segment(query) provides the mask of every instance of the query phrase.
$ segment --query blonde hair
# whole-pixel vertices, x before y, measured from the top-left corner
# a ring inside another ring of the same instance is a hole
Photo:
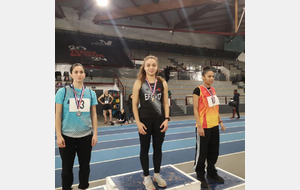
[[[157,70],[155,74],[155,75],[157,78],[159,80],[163,82],[165,80],[162,77],[158,76],[159,70],[159,64],[158,59],[157,57],[152,55],[149,55],[144,58],[142,66],[141,65],[140,70],[137,76],[137,80],[140,80],[142,84],[143,83],[145,82],[146,74],[145,69],[144,71],[145,63],[148,59],[154,59],[156,61],[157,65]]]

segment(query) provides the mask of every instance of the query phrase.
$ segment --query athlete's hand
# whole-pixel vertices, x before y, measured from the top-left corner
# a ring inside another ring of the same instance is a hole
[[[203,128],[201,127],[197,127],[197,129],[199,136],[201,136],[205,137],[205,132]]]
[[[162,133],[167,131],[168,127],[168,120],[167,119],[161,124],[160,128],[164,127],[163,128],[161,131]]]
[[[147,134],[145,130],[147,130],[146,126],[142,123],[140,122],[137,123],[138,131],[139,133],[143,135],[146,135]]]
[[[62,148],[66,147],[64,138],[62,136],[58,136],[60,137],[57,137],[57,143],[58,147]]]
[[[221,130],[224,131],[226,130],[226,127],[224,126],[223,122],[220,123],[221,126]]]
[[[92,141],[91,140],[91,145],[92,147],[96,145],[97,143],[97,134],[93,134]]]

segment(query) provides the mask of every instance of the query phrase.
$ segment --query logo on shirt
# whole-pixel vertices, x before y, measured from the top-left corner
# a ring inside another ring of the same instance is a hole
[[[145,101],[147,101],[153,97],[157,100],[160,100],[161,98],[161,93],[157,93],[159,94],[153,94],[155,95],[149,94],[145,94]]]

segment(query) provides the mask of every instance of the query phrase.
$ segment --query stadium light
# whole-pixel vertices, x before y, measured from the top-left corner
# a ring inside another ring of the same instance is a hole
[[[108,4],[108,0],[97,0],[98,5],[101,6],[106,6]]]

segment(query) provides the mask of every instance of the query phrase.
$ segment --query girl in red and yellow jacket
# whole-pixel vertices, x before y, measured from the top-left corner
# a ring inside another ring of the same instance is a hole
[[[209,66],[205,66],[202,73],[203,84],[194,89],[193,96],[193,100],[194,114],[196,122],[196,154],[194,166],[194,171],[195,169],[197,175],[197,179],[201,181],[201,188],[207,188],[208,186],[205,177],[205,161],[207,161],[207,178],[216,182],[220,183],[224,183],[224,179],[218,175],[215,166],[215,164],[217,161],[219,153],[219,144],[220,140],[219,131],[219,123],[223,132],[226,129],[219,115],[219,101],[214,88],[212,86],[214,79],[214,73]]]

